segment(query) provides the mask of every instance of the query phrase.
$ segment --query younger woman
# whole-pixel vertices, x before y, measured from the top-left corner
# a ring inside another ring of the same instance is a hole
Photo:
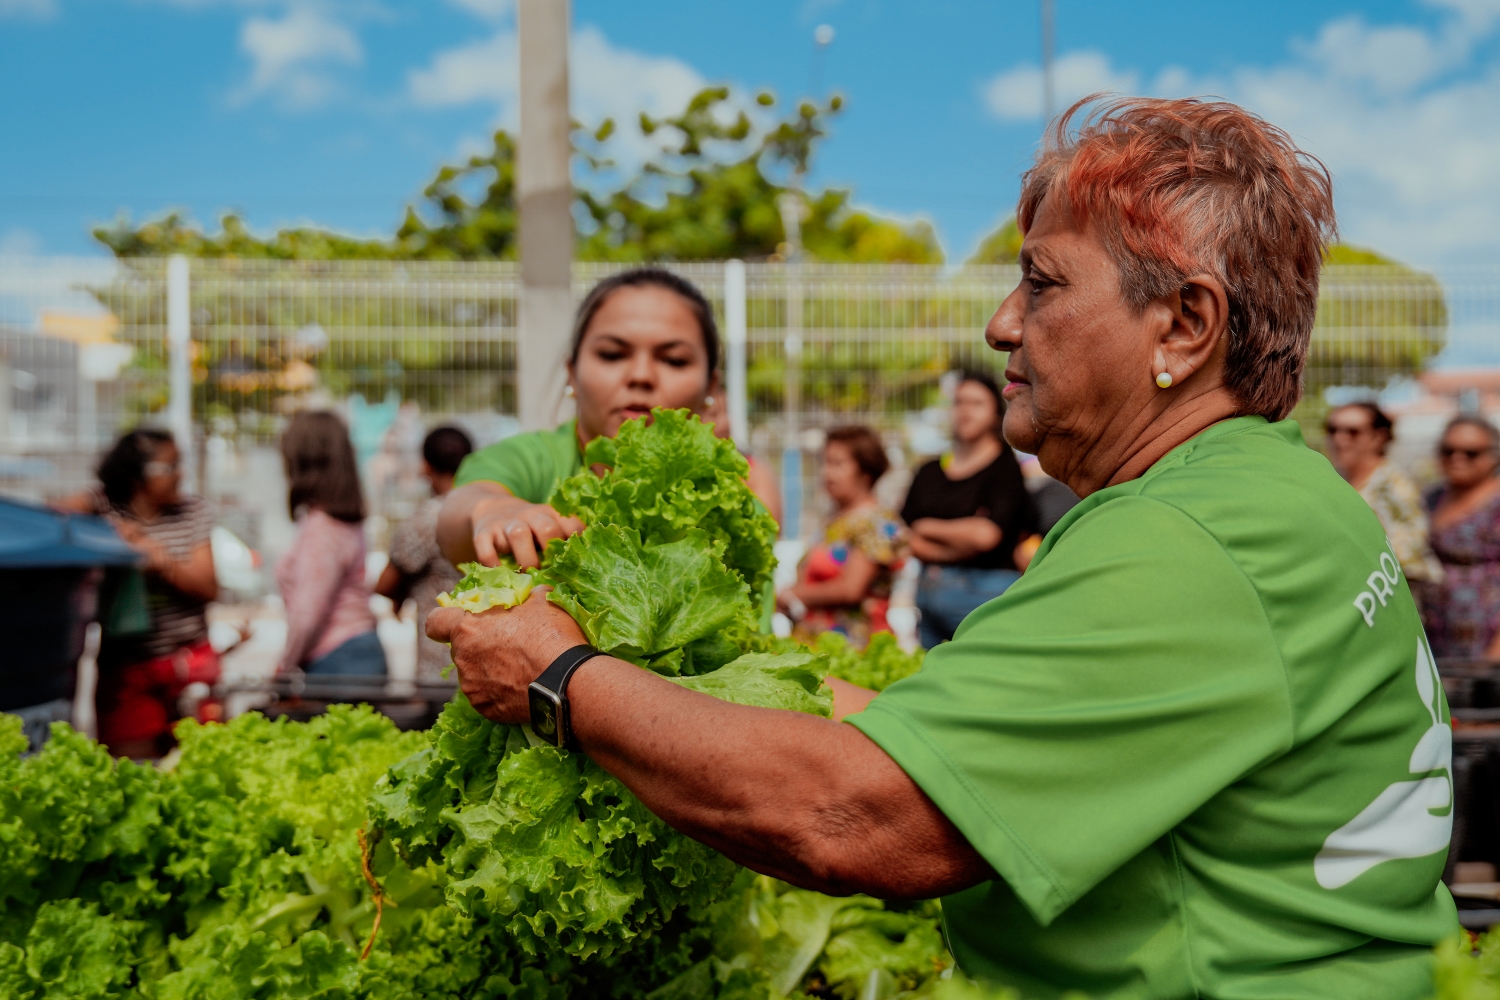
[[[596,436],[614,436],[626,420],[647,415],[654,408],[688,408],[701,415],[717,400],[720,342],[711,307],[694,285],[665,269],[641,266],[607,278],[594,287],[578,308],[568,366],[569,390],[577,406],[577,416],[554,430],[519,434],[476,452],[464,461],[438,520],[437,534],[443,552],[454,564],[474,560],[493,566],[503,554],[512,554],[522,567],[536,567],[547,540],[566,537],[582,529],[578,519],[561,515],[545,503],[558,482],[582,469],[582,448]]]
[[[330,411],[304,411],[295,415],[281,438],[281,451],[289,488],[288,506],[299,527],[293,544],[277,563],[276,573],[287,615],[287,641],[277,672],[300,668],[310,675],[384,676],[388,668],[369,603],[371,592],[365,584],[364,504],[353,447],[343,422]]]

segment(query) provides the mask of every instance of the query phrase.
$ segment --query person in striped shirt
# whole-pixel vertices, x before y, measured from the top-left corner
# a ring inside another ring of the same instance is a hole
[[[178,700],[188,683],[218,681],[220,670],[219,657],[209,644],[205,608],[219,593],[210,541],[215,518],[211,505],[200,497],[181,493],[180,453],[171,433],[140,427],[123,435],[103,458],[97,470],[99,486],[60,504],[61,508],[107,517],[121,537],[140,552],[149,628],[142,632],[115,632],[106,627],[100,650],[97,698],[99,738],[115,755],[149,759],[166,753],[172,745],[171,726],[179,717]]]

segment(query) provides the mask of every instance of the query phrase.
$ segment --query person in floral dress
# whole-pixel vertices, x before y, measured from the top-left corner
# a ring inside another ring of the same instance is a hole
[[[823,631],[838,631],[847,636],[852,646],[862,649],[872,633],[890,630],[886,618],[894,575],[905,559],[907,531],[898,514],[880,505],[872,490],[888,467],[888,459],[878,436],[866,427],[842,427],[830,431],[825,442],[821,478],[826,492],[837,506],[837,513],[825,531],[825,539],[811,550],[800,566],[797,583],[777,594],[778,607],[794,621],[793,636],[807,643]]]
[[[1445,571],[1443,583],[1432,590],[1432,597],[1423,609],[1424,624],[1434,656],[1468,660],[1500,660],[1500,480],[1495,477],[1500,460],[1500,432],[1480,417],[1459,417],[1449,424],[1441,438],[1439,458],[1445,482],[1429,494],[1430,543]]]

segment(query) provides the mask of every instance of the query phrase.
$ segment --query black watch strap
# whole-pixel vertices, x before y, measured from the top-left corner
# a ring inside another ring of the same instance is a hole
[[[567,686],[572,675],[586,660],[606,654],[588,645],[582,644],[563,651],[528,687],[531,727],[535,734],[558,748],[577,748],[572,735]]]

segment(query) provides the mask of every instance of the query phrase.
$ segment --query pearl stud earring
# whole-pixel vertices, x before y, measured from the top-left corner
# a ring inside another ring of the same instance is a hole
[[[1155,381],[1158,386],[1163,389],[1169,388],[1173,383],[1173,377],[1169,372],[1163,371],[1157,375]]]
[[[570,384],[565,386],[564,393],[566,397],[573,397],[575,393],[574,387]]]
[[[714,406],[716,401],[715,397],[711,395],[707,395],[704,399],[704,404],[707,406]]]

